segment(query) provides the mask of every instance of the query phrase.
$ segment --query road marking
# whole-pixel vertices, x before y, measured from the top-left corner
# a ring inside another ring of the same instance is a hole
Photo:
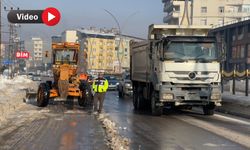
[[[245,121],[238,119],[225,116],[217,114],[214,114],[214,116],[220,118],[228,120],[242,124],[246,125],[250,125],[250,122]]]
[[[210,123],[208,123],[204,121],[198,120],[192,117],[186,116],[172,116],[177,119],[185,122],[194,126],[196,126],[203,129],[213,133],[215,134],[223,137],[234,142],[244,146],[248,148],[250,148],[250,141],[249,143],[250,136],[242,134],[238,132],[228,129],[227,129],[223,127],[216,126]]]

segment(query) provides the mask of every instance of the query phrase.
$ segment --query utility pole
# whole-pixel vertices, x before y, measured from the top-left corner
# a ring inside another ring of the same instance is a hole
[[[13,63],[12,65],[13,61],[13,58],[12,60],[13,56],[13,35],[14,37],[13,32],[13,24],[9,24],[9,43],[8,58],[8,65],[9,77],[13,78],[12,77],[12,73],[13,73],[12,67]],[[11,66],[10,64],[11,62]]]
[[[15,43],[17,39],[17,27],[21,27],[16,24],[14,24],[10,23],[9,26],[9,44],[8,57],[9,61],[8,63],[9,77],[10,75],[10,70],[11,72],[11,78],[15,77],[14,76],[15,62],[15,53],[17,49],[19,44]],[[13,10],[13,7],[10,8],[10,10],[6,9],[6,7],[4,7],[5,12],[6,11],[10,11]],[[19,10],[19,8],[16,9]],[[14,50],[15,48],[16,50]],[[11,66],[10,64],[11,62]]]
[[[1,22],[2,18],[2,0],[0,0],[0,70],[2,67],[2,20]]]

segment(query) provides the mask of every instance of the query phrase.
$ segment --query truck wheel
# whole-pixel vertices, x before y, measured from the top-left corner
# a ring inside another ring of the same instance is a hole
[[[161,116],[163,113],[163,107],[161,106],[156,106],[157,96],[156,98],[156,94],[157,93],[153,92],[151,98],[151,109],[152,115],[157,116]]]
[[[134,110],[138,110],[137,105],[138,94],[137,93],[136,88],[134,88],[133,95],[133,102]]]
[[[213,104],[209,104],[211,105],[207,105],[203,106],[203,111],[204,115],[214,115],[214,113],[215,105]]]
[[[49,86],[45,83],[41,83],[39,86],[37,96],[37,106],[40,107],[46,107],[48,105],[49,101],[50,93]]]
[[[141,93],[139,93],[137,97],[136,104],[137,104],[137,108],[138,110],[142,110],[144,108],[143,105],[144,107],[143,101],[143,97]]]

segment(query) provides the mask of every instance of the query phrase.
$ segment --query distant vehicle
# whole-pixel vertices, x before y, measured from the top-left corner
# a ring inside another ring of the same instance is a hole
[[[11,74],[11,70],[7,69],[4,70],[2,75],[5,77],[7,77]]]
[[[121,82],[120,80],[117,90],[118,89],[119,98],[120,97],[124,97],[124,95],[132,95],[133,93],[132,83],[130,79],[130,74],[126,72],[124,72],[122,76]]]
[[[32,76],[32,80],[35,81],[41,81],[41,76],[36,74]]]
[[[112,90],[116,90],[117,88],[117,84],[118,86],[119,82],[116,77],[112,76],[104,76],[104,78],[106,78],[108,80],[109,84],[109,88],[107,89]]]
[[[29,72],[28,74],[28,78],[31,79],[32,79],[34,74],[36,73],[32,72]]]

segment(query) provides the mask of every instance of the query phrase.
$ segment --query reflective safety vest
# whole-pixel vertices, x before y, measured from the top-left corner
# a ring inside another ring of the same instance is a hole
[[[109,83],[108,85],[108,80],[107,80],[104,78],[99,78],[95,79],[92,85],[92,88],[94,92],[98,93],[102,93],[107,91],[108,89]]]

